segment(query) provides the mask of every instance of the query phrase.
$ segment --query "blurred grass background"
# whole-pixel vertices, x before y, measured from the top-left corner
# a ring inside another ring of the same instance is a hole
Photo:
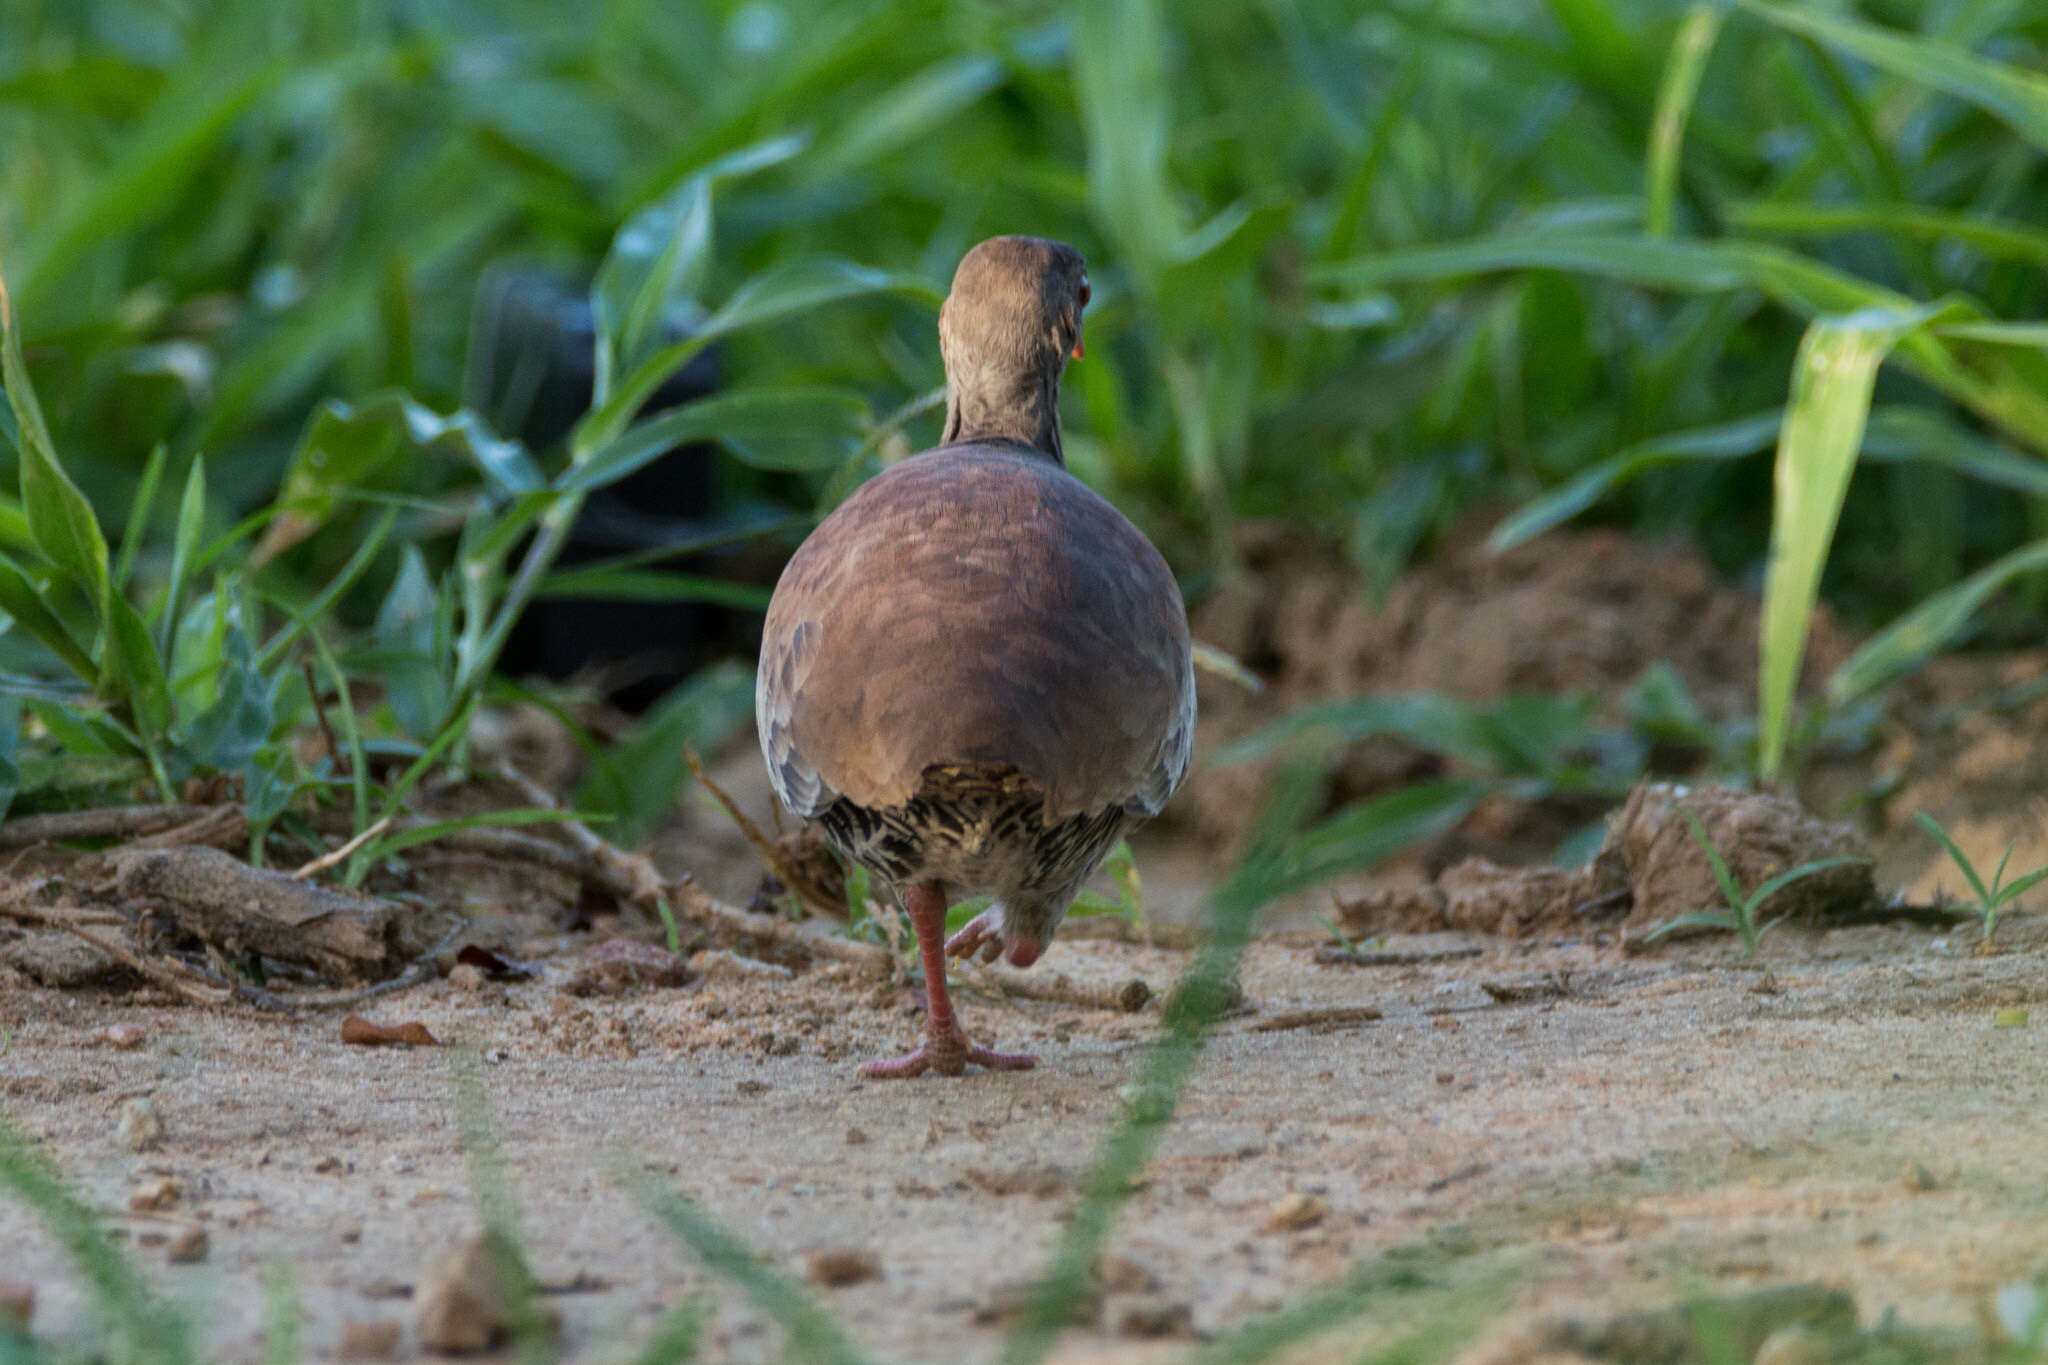
[[[688,265],[642,301],[684,331],[778,269],[834,267],[721,338],[723,384],[742,404],[702,430],[722,445],[712,539],[774,525],[785,542],[889,453],[936,439],[934,303],[961,251],[986,234],[1024,230],[1073,240],[1092,262],[1087,359],[1069,371],[1069,461],[1159,539],[1193,594],[1233,571],[1237,523],[1282,517],[1354,558],[1363,590],[1384,583],[1469,511],[1525,507],[1516,536],[1577,514],[1696,539],[1727,574],[1760,579],[1773,541],[1773,443],[1819,479],[1803,503],[1778,480],[1781,585],[1764,683],[1768,775],[1812,588],[1840,502],[1824,591],[1849,620],[1875,626],[2047,534],[2048,362],[2041,356],[2048,142],[2047,16],[2010,0],[1772,6],[1569,0],[1500,5],[1230,1],[1211,4],[606,3],[568,12],[539,0],[12,0],[0,9],[0,257],[59,460],[134,566],[135,593],[176,574],[173,492],[203,455],[202,543],[275,505],[297,469],[293,533],[211,556],[273,627],[281,604],[343,640],[381,620],[375,648],[342,649],[338,671],[388,686],[438,610],[471,667],[448,663],[439,704],[398,702],[390,729],[426,741],[497,656],[447,572],[483,506],[503,516],[530,484],[493,472],[489,432],[427,425],[479,401],[478,281],[504,261],[545,267],[580,290],[635,223],[687,243]],[[1871,356],[1874,391],[1801,389],[1808,326]],[[324,401],[388,404],[344,458],[314,439]],[[546,478],[620,434],[632,404],[533,454]],[[1964,627],[1948,598],[1945,618],[1858,676],[1866,690]],[[2033,638],[2037,588],[1977,624],[1991,638]],[[0,547],[34,551],[33,508],[0,501]],[[601,581],[646,596],[717,597],[716,585]],[[736,152],[750,162],[701,179],[691,226],[677,187]],[[42,654],[8,647],[16,680],[49,671]],[[399,502],[383,542],[372,494]],[[1802,397],[1808,432],[1782,419],[1789,393]],[[499,524],[511,542],[538,513]]]

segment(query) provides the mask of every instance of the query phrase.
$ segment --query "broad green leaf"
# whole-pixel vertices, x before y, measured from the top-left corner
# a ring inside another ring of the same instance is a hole
[[[232,609],[221,641],[219,682],[210,705],[187,722],[179,742],[182,753],[193,764],[224,773],[245,772],[268,741],[275,721],[271,687],[255,666],[254,645],[242,622],[239,609]]]
[[[109,595],[107,639],[102,646],[101,691],[104,696],[126,703],[146,744],[153,746],[170,724],[171,700],[163,659],[141,615],[123,596]]]
[[[698,441],[716,441],[747,463],[770,469],[817,469],[837,466],[859,445],[868,413],[866,403],[850,391],[812,387],[753,388],[696,400],[642,421],[562,473],[554,485],[559,492],[587,492],[626,477],[677,446]]]
[[[1647,155],[1647,195],[1644,221],[1646,234],[1654,238],[1669,237],[1685,129],[1725,12],[1719,3],[1695,3],[1688,10],[1674,38],[1659,86]]]
[[[2048,569],[2048,539],[2016,549],[1956,584],[1921,601],[1879,633],[1864,642],[1833,674],[1826,689],[1829,704],[1835,707],[1876,691],[1954,642],[1983,603],[2012,580]]]
[[[451,661],[440,657],[436,647],[440,596],[417,545],[405,546],[399,571],[378,611],[372,636],[387,653],[384,665],[385,697],[402,732],[424,741],[434,735],[447,717],[452,700]]]
[[[541,489],[546,481],[521,444],[495,435],[477,415],[465,409],[449,415],[436,414],[401,391],[386,391],[354,404],[329,398],[316,409],[295,450],[277,502],[285,510],[271,522],[253,555],[259,565],[315,533],[347,496],[379,481],[387,465],[402,452],[414,456],[442,449],[471,462],[498,496],[515,496]]]
[[[2048,78],[2020,67],[1981,58],[1955,45],[1888,30],[1808,6],[1790,7],[1750,0],[1738,0],[1746,10],[1782,27],[1811,36],[1832,47],[1913,82],[1942,91],[1994,114],[2040,151],[2048,151]]]
[[[1878,309],[1817,320],[1808,327],[1796,360],[1775,469],[1771,549],[1766,571],[1759,649],[1759,776],[1774,782],[1785,754],[1791,708],[1820,578],[1866,422],[1877,368],[1902,338],[1946,311],[1941,305],[1904,310]]]

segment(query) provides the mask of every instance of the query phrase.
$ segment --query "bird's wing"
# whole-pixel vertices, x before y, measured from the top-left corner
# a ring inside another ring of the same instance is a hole
[[[793,717],[797,698],[815,660],[818,629],[812,620],[771,620],[765,632],[756,681],[756,726],[772,787],[784,806],[801,818],[812,819],[836,800],[839,794],[826,783],[815,765],[797,747]]]

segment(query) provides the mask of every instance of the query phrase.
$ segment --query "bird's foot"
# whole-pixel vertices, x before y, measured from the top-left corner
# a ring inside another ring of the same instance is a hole
[[[945,950],[948,957],[965,959],[978,956],[983,963],[992,963],[1003,953],[1003,945],[997,928],[990,913],[984,912],[959,930],[946,941]]]
[[[956,1023],[949,1030],[929,1032],[917,1050],[903,1057],[866,1063],[857,1068],[860,1076],[881,1079],[907,1079],[931,1071],[948,1076],[958,1076],[970,1063],[994,1071],[1013,1071],[1031,1069],[1039,1059],[1031,1054],[1005,1053],[970,1043]]]

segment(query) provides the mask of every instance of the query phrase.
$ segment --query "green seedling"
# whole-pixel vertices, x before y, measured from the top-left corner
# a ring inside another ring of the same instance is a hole
[[[1796,881],[1836,866],[1862,861],[1851,857],[1835,857],[1812,861],[1776,875],[1745,896],[1738,880],[1696,816],[1682,807],[1677,812],[1685,819],[1696,842],[1707,857],[1726,903],[1726,909],[1686,913],[1659,926],[1648,937],[1653,940],[1678,929],[1688,927],[1708,927],[1734,931],[1740,936],[1744,959],[1753,957],[1764,935],[1783,921],[1783,917],[1760,925],[1759,918],[1763,906],[1780,891]]]
[[[1926,812],[1916,814],[1916,822],[1940,843],[1963,874],[1976,898],[1976,903],[1970,907],[1979,916],[1983,929],[1983,941],[1990,942],[2004,907],[2048,876],[2048,866],[2035,869],[2007,883],[2004,876],[2015,845],[2009,844],[1996,869],[1988,887],[1973,864],[1937,819]]]

